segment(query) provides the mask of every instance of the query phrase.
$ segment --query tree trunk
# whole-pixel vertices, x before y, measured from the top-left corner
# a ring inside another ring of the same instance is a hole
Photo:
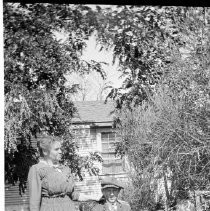
[[[165,203],[165,207],[166,211],[169,211],[169,207],[170,197],[168,187],[167,181],[167,177],[164,170],[163,170],[164,184],[165,191],[166,197],[166,201],[163,203]]]

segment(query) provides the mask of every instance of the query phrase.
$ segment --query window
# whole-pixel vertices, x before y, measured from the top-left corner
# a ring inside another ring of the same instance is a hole
[[[118,141],[117,138],[116,133],[112,132],[106,132],[102,133],[101,133],[102,151],[102,157],[104,161],[103,160],[102,169],[102,173],[105,174],[116,174],[125,172],[123,170],[123,168],[122,161],[120,157],[116,157],[115,152],[116,145]]]

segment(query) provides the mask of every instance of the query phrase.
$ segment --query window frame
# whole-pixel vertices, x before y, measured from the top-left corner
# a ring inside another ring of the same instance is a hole
[[[119,141],[116,132],[108,131],[110,132],[101,132],[101,145],[102,149],[101,154],[102,158],[105,162],[107,165],[107,162],[114,163],[116,163],[116,167],[120,162],[120,166],[121,170],[118,172],[112,171],[114,172],[105,173],[104,168],[102,163],[102,173],[105,174],[121,174],[126,172],[123,169],[123,161],[121,157],[120,156],[116,156],[115,149],[114,150],[113,146],[107,149],[105,149],[103,148],[103,144],[108,144],[109,147],[109,144],[113,144],[115,145],[120,142]],[[103,138],[103,134],[104,136],[105,134],[109,135],[105,138]],[[108,157],[104,158],[104,155],[111,155],[110,157],[106,156]],[[111,137],[111,141],[110,138],[110,134],[112,134]],[[114,138],[113,136],[114,133]]]

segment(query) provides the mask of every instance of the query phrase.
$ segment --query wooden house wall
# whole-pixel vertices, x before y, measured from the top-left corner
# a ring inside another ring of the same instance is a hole
[[[6,184],[5,187],[5,211],[29,211],[28,203],[29,201],[28,188],[26,191],[22,196],[19,193],[19,188],[18,184],[14,185],[15,186]]]
[[[19,192],[19,186],[17,182],[15,185],[7,184],[6,182],[5,187],[5,211],[29,211],[29,205],[28,207],[29,201],[29,196],[28,189],[26,189],[24,194],[20,195]],[[36,139],[33,139],[31,142],[33,148],[37,148],[37,143]],[[28,184],[27,185],[28,187]]]
[[[82,125],[78,126],[79,125],[72,127],[73,129],[76,141],[78,143],[79,149],[78,154],[81,156],[87,156],[91,154],[89,153],[96,152],[100,152],[99,139],[100,138],[97,133],[97,129],[92,128],[91,129],[89,125]],[[83,181],[80,181],[78,178],[76,182],[76,190],[77,190],[84,193],[88,195],[101,195],[101,190],[99,177],[94,175],[89,175],[88,171],[84,171],[84,174]],[[94,166],[97,167],[101,172],[101,163],[95,161]]]

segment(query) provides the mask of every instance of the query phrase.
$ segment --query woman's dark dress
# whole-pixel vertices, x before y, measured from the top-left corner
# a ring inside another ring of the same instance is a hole
[[[30,211],[76,211],[74,203],[72,200],[73,198],[74,200],[78,199],[78,193],[74,192],[74,183],[72,175],[69,168],[64,166],[58,167],[60,168],[50,166],[44,162],[40,161],[38,164],[31,166],[28,177],[29,187],[29,194],[30,200],[29,198]]]

